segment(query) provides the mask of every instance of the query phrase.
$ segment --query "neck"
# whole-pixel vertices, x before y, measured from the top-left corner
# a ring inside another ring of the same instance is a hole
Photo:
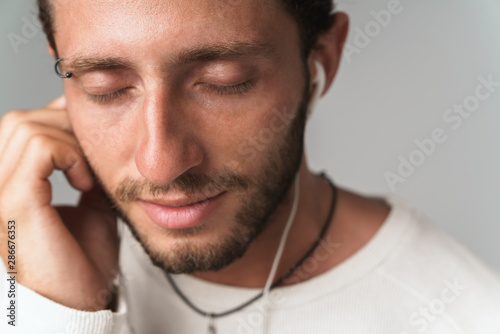
[[[286,241],[286,245],[277,270],[275,280],[286,272],[298,261],[302,258],[315,242],[325,224],[329,224],[333,222],[326,222],[332,201],[332,193],[330,185],[322,178],[313,174],[308,170],[306,162],[302,160],[298,179],[300,183],[299,201],[296,214]],[[241,287],[256,288],[262,288],[266,282],[287,221],[291,212],[295,188],[293,183],[285,198],[270,218],[267,228],[252,242],[243,256],[227,267],[217,272],[194,273],[193,276],[216,283]],[[292,282],[297,283],[297,277]]]

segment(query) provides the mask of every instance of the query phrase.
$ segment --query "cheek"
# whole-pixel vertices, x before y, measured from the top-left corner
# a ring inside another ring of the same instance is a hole
[[[225,167],[243,174],[251,175],[257,172],[273,150],[286,134],[291,121],[297,112],[300,101],[297,97],[300,93],[290,97],[289,93],[274,91],[267,96],[259,99],[242,108],[241,112],[222,119],[210,119],[211,124],[218,124],[218,126],[211,126],[207,128],[209,132],[205,138],[206,151],[210,159],[219,163],[219,167]],[[206,138],[211,138],[210,142]]]
[[[94,113],[89,112],[83,108],[79,108],[72,104],[68,96],[68,110],[74,133],[90,165],[107,187],[119,180],[127,161],[123,157],[127,154],[127,150],[130,146],[126,141],[131,136],[127,136],[127,131],[120,125],[105,117],[100,117]]]

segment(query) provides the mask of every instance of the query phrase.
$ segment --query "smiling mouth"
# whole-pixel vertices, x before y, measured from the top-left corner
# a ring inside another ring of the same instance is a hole
[[[155,224],[163,228],[170,229],[180,229],[187,228],[202,224],[211,213],[222,203],[222,199],[227,192],[222,192],[210,197],[205,196],[202,198],[186,198],[167,201],[158,199],[150,200],[140,200],[139,202],[144,210]]]

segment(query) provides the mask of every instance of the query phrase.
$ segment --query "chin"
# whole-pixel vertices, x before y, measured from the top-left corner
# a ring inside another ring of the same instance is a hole
[[[166,272],[174,274],[215,271],[221,270],[243,256],[248,246],[257,234],[253,226],[239,221],[236,214],[231,215],[226,212],[234,212],[238,210],[218,210],[205,220],[194,226],[181,229],[167,229],[157,225],[139,208],[134,214],[132,219],[123,219],[130,228],[134,236],[151,259],[152,263]]]

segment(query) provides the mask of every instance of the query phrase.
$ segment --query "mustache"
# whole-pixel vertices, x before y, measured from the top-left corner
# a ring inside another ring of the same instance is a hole
[[[243,192],[249,188],[249,180],[245,177],[227,170],[213,175],[186,173],[181,175],[168,185],[159,185],[147,180],[140,181],[127,178],[121,182],[114,192],[114,198],[123,203],[128,203],[139,199],[144,195],[148,194],[154,197],[162,195],[166,195],[170,192],[174,191],[183,193],[187,195],[194,195],[203,194],[226,191]]]

